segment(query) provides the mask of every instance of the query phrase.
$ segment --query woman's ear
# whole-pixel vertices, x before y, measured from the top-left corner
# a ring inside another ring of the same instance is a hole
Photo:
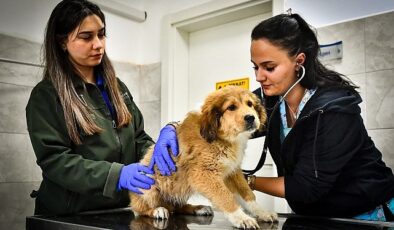
[[[299,65],[303,65],[305,61],[306,57],[305,53],[300,53],[296,56],[295,60],[296,64],[296,71],[299,71],[299,67],[300,69]]]
[[[67,44],[68,38],[58,38],[56,39],[57,41],[60,46],[60,48],[64,51],[68,50],[67,49]]]

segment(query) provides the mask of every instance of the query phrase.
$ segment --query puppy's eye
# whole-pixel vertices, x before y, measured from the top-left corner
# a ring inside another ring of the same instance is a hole
[[[235,109],[238,108],[234,105],[230,105],[227,109],[231,111],[237,110]]]
[[[251,107],[253,106],[253,103],[250,101],[248,101],[247,104],[250,108]]]

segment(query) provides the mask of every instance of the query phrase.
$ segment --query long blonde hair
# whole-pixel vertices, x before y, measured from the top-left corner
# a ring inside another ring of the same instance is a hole
[[[72,82],[72,78],[79,73],[75,68],[61,47],[61,42],[65,40],[70,33],[88,16],[93,15],[97,15],[105,26],[105,16],[97,5],[85,0],[64,0],[56,6],[48,20],[44,42],[44,79],[48,79],[53,83],[54,87],[58,94],[63,110],[67,129],[70,138],[76,145],[83,144],[79,130],[86,135],[92,135],[102,131],[102,128],[97,125],[90,114],[90,109],[79,97]],[[95,71],[101,72],[108,87],[107,88],[116,112],[117,118],[117,128],[128,125],[131,121],[132,117],[126,106],[120,93],[118,82],[116,78],[114,69],[107,55],[104,53],[101,63],[95,67]]]

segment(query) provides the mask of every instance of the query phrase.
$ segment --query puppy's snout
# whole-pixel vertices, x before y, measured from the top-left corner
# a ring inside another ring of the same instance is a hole
[[[244,119],[247,123],[248,124],[252,124],[254,122],[255,118],[253,115],[246,115],[244,118]]]

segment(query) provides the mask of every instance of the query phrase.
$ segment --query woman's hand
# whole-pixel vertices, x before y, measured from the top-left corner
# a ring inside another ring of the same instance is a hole
[[[138,189],[150,189],[151,187],[155,182],[152,178],[146,175],[147,174],[154,174],[154,171],[147,167],[139,163],[133,163],[122,167],[118,183],[118,188],[119,192],[122,189],[127,189],[133,192],[138,194],[142,194],[142,192]]]
[[[176,128],[172,125],[167,125],[162,129],[161,129],[159,137],[157,142],[154,148],[154,150],[149,168],[153,169],[154,164],[156,164],[159,170],[162,175],[171,175],[171,173],[176,171],[176,167],[174,162],[170,155],[169,148],[170,148],[173,155],[177,156],[179,151],[178,148],[178,142],[176,134]]]

